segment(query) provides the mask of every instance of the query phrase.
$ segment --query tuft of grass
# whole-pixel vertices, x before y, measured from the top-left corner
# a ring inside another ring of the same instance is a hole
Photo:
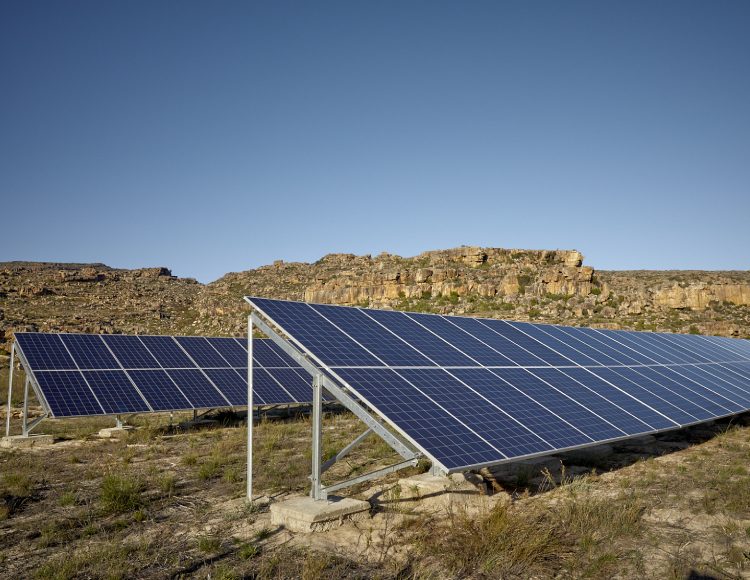
[[[257,545],[249,543],[244,543],[240,545],[237,551],[238,556],[243,560],[248,560],[253,558],[259,554],[260,549]]]
[[[158,485],[159,489],[162,493],[168,497],[172,497],[174,495],[176,488],[176,483],[177,479],[175,474],[167,472],[162,474],[158,479]]]
[[[58,500],[58,504],[62,507],[67,507],[75,505],[77,501],[77,498],[75,492],[69,490],[62,493]]]
[[[206,554],[211,554],[217,552],[221,546],[221,540],[219,536],[213,533],[208,532],[197,536],[197,546],[200,551]]]
[[[114,474],[109,474],[104,477],[101,484],[100,497],[100,504],[104,513],[112,515],[134,511],[141,507],[145,503],[142,494],[145,486],[139,479],[127,475],[123,476]]]

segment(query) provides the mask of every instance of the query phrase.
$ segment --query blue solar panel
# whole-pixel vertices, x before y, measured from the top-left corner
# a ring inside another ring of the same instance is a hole
[[[646,361],[645,364],[669,364],[674,361],[666,352],[658,348],[654,345],[648,345],[638,340],[637,333],[625,331],[607,331],[607,335],[628,347],[638,355],[641,359]]]
[[[606,381],[627,393],[669,419],[676,425],[688,425],[696,422],[700,419],[684,410],[683,405],[678,403],[674,393],[625,367],[615,369],[606,368],[592,369],[595,374]],[[686,406],[693,407],[692,403]]]
[[[525,369],[497,369],[492,372],[497,375],[534,400],[576,431],[588,437],[590,441],[612,439],[626,434],[597,416],[582,405]],[[566,440],[560,441],[554,440],[550,441],[556,448],[567,447],[567,434]],[[581,443],[590,442],[579,438]]]
[[[478,362],[462,353],[460,344],[455,340],[436,340],[436,336],[442,338],[445,333],[444,326],[450,326],[453,333],[462,335],[468,340],[475,340],[438,316],[410,316],[401,312],[377,310],[368,310],[367,315],[382,324],[431,360],[430,365],[435,364],[442,366],[478,366]],[[502,358],[501,356],[487,348],[488,351]],[[438,331],[443,329],[442,334]]]
[[[732,386],[731,391],[736,398],[732,399],[737,401],[745,408],[750,406],[750,385],[746,378],[741,377],[735,372],[719,364],[712,364],[701,367],[703,371],[707,372]]]
[[[594,329],[317,305],[249,298],[249,302],[305,352],[317,357],[334,376],[341,379],[355,394],[445,468],[450,470],[584,446],[697,423],[750,408],[750,352],[745,341],[723,342],[702,337]]]
[[[608,372],[602,368],[566,368],[559,371],[617,405],[629,414],[649,425],[655,430],[668,429],[677,426],[677,422],[673,421],[641,399],[636,395],[644,393],[620,376]],[[647,398],[650,400],[651,394],[647,392]],[[607,377],[611,378],[614,382],[609,382]]]
[[[94,414],[120,414],[247,405],[247,352],[241,339],[225,338],[68,334],[17,333],[17,345],[21,353],[28,354],[28,371],[38,373],[54,369],[57,374],[46,374],[38,381],[41,397],[49,396],[51,403],[46,405],[54,416],[80,416]],[[276,366],[283,370],[265,383],[262,396],[256,396],[255,404],[271,404],[306,403],[312,400],[311,378],[304,370],[276,345],[267,340],[254,340],[256,350],[273,371]],[[62,374],[60,370],[70,370],[73,374]],[[203,371],[196,368],[196,358]]]
[[[122,335],[101,335],[104,341],[120,362],[125,369],[158,369],[160,366],[156,359],[151,355],[138,336]]]
[[[266,340],[262,341],[256,339],[253,344],[253,354],[254,364],[265,368],[284,367],[288,366],[284,360],[276,353],[272,347],[271,341]],[[245,355],[247,359],[247,353]]]
[[[598,365],[597,361],[591,358],[576,348],[547,332],[549,326],[518,322],[508,322],[508,324],[530,336],[551,349],[559,353],[571,362],[568,364],[574,364],[590,366],[594,365]]]
[[[105,413],[79,371],[36,371],[35,376],[54,417],[68,417],[103,414]]]
[[[224,368],[230,366],[228,362],[210,345],[206,338],[202,337],[175,337],[175,339],[200,368]]]
[[[692,337],[696,339],[700,338],[704,340],[709,340],[731,352],[735,353],[741,358],[733,360],[741,360],[750,361],[750,340],[745,339],[741,340],[730,339],[725,337]]]
[[[206,369],[205,371],[208,376],[230,403],[234,406],[246,406],[248,398],[247,383],[247,374],[242,375],[239,370],[230,369]]]
[[[416,387],[427,396],[458,419],[467,424],[482,424],[481,437],[507,457],[536,453],[552,449],[550,445],[499,407],[491,403],[478,392],[470,388],[449,372],[441,369],[413,369],[398,371],[398,374]]]
[[[277,369],[267,369],[267,371],[278,384],[279,387],[291,395],[296,402],[312,401],[312,378],[308,375],[304,377],[294,369],[290,368],[279,368]]]
[[[108,370],[100,371],[91,370],[81,372],[104,410],[108,414],[119,414],[124,413],[147,412],[151,410],[146,402],[130,381],[124,371],[112,371]]]
[[[196,369],[175,369],[166,371],[168,374],[188,399],[195,408],[213,408],[231,406],[230,402],[220,394],[216,388],[200,370]]]
[[[211,346],[217,351],[228,364],[234,368],[246,368],[248,365],[248,357],[247,352],[234,338],[209,338],[206,339]],[[258,340],[256,343],[265,341]]]
[[[442,352],[435,352],[433,358],[442,366],[514,366],[513,361],[484,343],[461,328],[452,323],[445,317],[433,315],[408,313],[404,315],[440,338],[440,341],[435,341],[434,336],[431,340],[435,343],[434,349],[440,348]],[[425,333],[419,339],[420,349],[430,349],[428,341],[430,333]],[[455,351],[460,351],[461,355],[458,359],[451,351],[451,344]],[[472,353],[470,358],[462,353]],[[409,336],[407,340],[411,341],[413,337]],[[373,311],[372,315],[377,316]]]
[[[196,368],[195,364],[185,352],[180,347],[175,341],[173,337],[167,336],[140,336],[142,342],[163,368]]]
[[[268,373],[264,368],[254,368],[253,373],[253,395],[255,404],[265,404],[269,401],[276,403],[293,403],[294,399],[289,393],[279,388],[278,384]]]
[[[311,352],[325,364],[336,366],[385,366],[381,362],[306,304],[302,303],[276,301],[261,299],[256,299],[256,304],[271,316],[277,314],[289,327],[284,327],[285,331],[290,333],[299,340],[304,342]]]
[[[56,369],[63,370],[72,370],[76,369],[75,363],[62,342],[59,334],[25,333],[16,333],[15,337],[18,346],[31,367],[40,370]]]
[[[480,322],[485,325],[495,332],[544,361],[546,365],[561,366],[571,365],[571,361],[565,358],[543,344],[513,327],[505,321],[499,320],[489,320],[485,319]]]
[[[653,431],[652,427],[638,417],[633,411],[626,408],[631,406],[631,401],[627,401],[624,406],[618,406],[616,401],[607,399],[604,394],[586,385],[586,381],[578,382],[557,368],[539,368],[528,371],[537,377],[558,388],[567,395],[571,397],[601,418],[607,421],[619,430],[626,434],[633,435]],[[622,402],[620,396],[612,397]]]
[[[117,361],[99,335],[81,334],[61,334],[60,337],[69,352],[80,369],[119,369],[120,367]]]
[[[265,340],[267,341],[262,341],[263,344],[267,344],[270,350],[278,356],[282,361],[286,365],[293,367],[297,367],[300,365],[291,358],[287,353],[283,351],[279,345],[270,340]]]
[[[369,351],[388,366],[434,366],[435,364],[412,347],[362,312],[358,310],[344,307],[314,305],[314,310],[338,327],[345,327],[348,335],[360,344],[366,344]]]
[[[447,467],[452,468],[470,464],[482,464],[501,460],[506,457],[497,449],[492,446],[476,432],[454,417],[400,376],[395,371],[388,369],[362,369],[350,368],[338,370],[338,374],[351,385],[356,385],[357,391],[375,406],[398,428]]]
[[[676,372],[671,371],[669,367],[654,368],[650,367],[640,367],[632,370],[636,373],[671,391],[675,395],[670,395],[669,400],[700,419],[706,419],[727,414],[730,410],[721,404],[732,404],[724,398],[706,389],[701,385],[685,379],[683,375],[676,374],[682,367],[675,367]]]
[[[600,343],[607,346],[633,362],[632,364],[654,364],[655,361],[645,352],[640,349],[633,348],[633,345],[621,340],[610,332],[597,329],[581,329],[587,332],[589,336],[595,339]]]
[[[129,370],[128,374],[149,404],[154,411],[166,411],[187,410],[194,409],[190,402],[182,393],[176,385],[163,370]]]
[[[696,366],[682,365],[670,368],[651,369],[653,373],[659,373],[664,376],[668,374],[673,378],[675,383],[700,394],[711,401],[715,406],[702,405],[718,416],[730,413],[741,412],[749,406],[750,401],[731,384],[720,378],[707,366]]]
[[[569,447],[588,443],[592,441],[589,437],[569,424],[530,395],[502,378],[502,373],[514,369],[496,369],[491,371],[484,369],[457,369],[450,372],[455,376],[528,428],[554,448]]]
[[[457,327],[465,331],[473,337],[497,353],[508,361],[507,365],[496,365],[499,366],[545,366],[547,363],[542,359],[523,349],[511,341],[500,335],[476,319],[453,317],[445,317],[448,321]]]

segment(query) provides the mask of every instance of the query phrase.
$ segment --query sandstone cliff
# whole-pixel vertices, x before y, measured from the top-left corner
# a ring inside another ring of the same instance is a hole
[[[583,257],[578,251],[518,250],[491,248],[464,247],[429,252],[408,258],[384,253],[375,257],[332,253],[311,264],[279,262],[252,270],[228,274],[207,286],[190,279],[173,277],[165,267],[128,270],[110,268],[102,264],[0,263],[0,337],[6,350],[13,331],[21,330],[238,335],[244,332],[247,309],[241,298],[246,294],[329,303],[601,326],[750,336],[750,272],[657,271],[597,271],[583,263]]]

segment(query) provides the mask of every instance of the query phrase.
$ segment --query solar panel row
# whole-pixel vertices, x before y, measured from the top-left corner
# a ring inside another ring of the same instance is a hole
[[[750,409],[750,341],[692,335],[604,330],[354,308],[250,298],[250,303],[288,335],[289,340],[318,360],[327,372],[346,385],[426,453],[452,471],[693,424]]]
[[[17,333],[17,346],[27,363],[53,416],[58,417],[200,409],[247,405],[247,353],[244,340],[229,338],[72,334]],[[312,397],[309,375],[270,340],[255,340],[254,345],[254,402],[261,404],[279,404],[309,402]]]

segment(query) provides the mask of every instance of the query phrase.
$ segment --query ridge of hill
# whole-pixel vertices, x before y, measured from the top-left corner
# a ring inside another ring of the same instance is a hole
[[[426,252],[417,256],[330,254],[313,263],[279,261],[255,269],[230,273],[204,286],[193,279],[173,276],[167,268],[118,269],[101,264],[73,264],[21,262],[0,262],[0,346],[7,351],[14,331],[72,331],[76,332],[235,335],[244,334],[248,307],[241,297],[251,295],[326,303],[605,327],[702,333],[750,338],[750,271],[597,271],[583,263],[583,256],[575,250],[524,250],[493,248],[463,247]]]

